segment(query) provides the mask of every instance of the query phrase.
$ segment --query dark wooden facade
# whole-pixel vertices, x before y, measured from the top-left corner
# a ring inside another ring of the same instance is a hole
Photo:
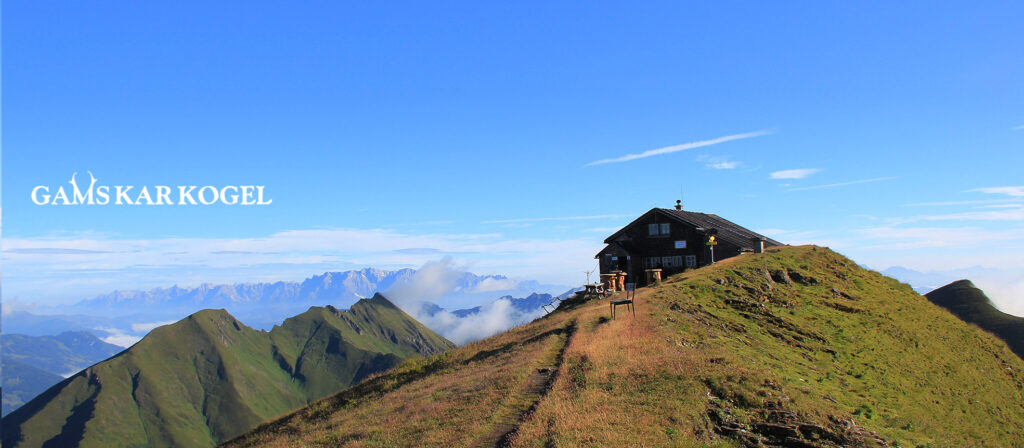
[[[606,239],[607,246],[596,255],[601,274],[607,274],[617,270],[626,272],[628,281],[642,285],[646,284],[646,269],[662,269],[662,278],[690,268],[695,268],[711,264],[712,251],[706,243],[712,234],[718,242],[714,247],[714,260],[720,260],[749,252],[761,252],[764,248],[782,244],[715,215],[681,210],[681,204],[675,209],[654,208]]]

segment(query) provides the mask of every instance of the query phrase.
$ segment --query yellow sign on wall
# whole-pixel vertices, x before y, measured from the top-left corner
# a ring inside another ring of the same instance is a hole
[[[712,246],[717,245],[717,241],[716,237],[712,235],[712,236],[709,237],[706,244],[709,246]]]

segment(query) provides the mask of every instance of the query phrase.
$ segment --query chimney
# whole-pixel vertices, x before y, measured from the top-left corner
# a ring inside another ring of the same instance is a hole
[[[678,210],[683,210],[683,206],[680,199],[676,201],[675,209]]]
[[[754,253],[764,253],[764,247],[765,239],[761,237],[752,238],[753,245],[753,249]]]

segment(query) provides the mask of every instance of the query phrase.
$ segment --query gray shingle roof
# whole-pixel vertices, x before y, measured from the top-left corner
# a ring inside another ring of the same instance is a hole
[[[624,230],[651,213],[659,212],[668,217],[683,223],[708,230],[713,229],[718,230],[717,238],[725,240],[742,248],[753,248],[753,238],[764,238],[766,246],[780,246],[785,244],[752,231],[714,214],[671,209],[654,208],[610,236],[604,241],[611,244],[614,238]]]
[[[742,247],[752,247],[752,238],[764,238],[766,246],[778,246],[783,244],[773,239],[764,236],[736,224],[728,220],[713,214],[671,209],[659,209],[659,210],[676,219],[695,226],[707,229],[718,229],[718,238],[728,240]]]

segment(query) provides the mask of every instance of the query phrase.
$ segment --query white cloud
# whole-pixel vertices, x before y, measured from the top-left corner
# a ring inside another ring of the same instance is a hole
[[[1022,126],[1017,126],[1012,129],[1014,130],[1024,130],[1024,125],[1020,125]]]
[[[438,312],[432,316],[421,316],[417,318],[427,326],[458,345],[461,345],[488,337],[507,330],[513,327],[533,320],[543,315],[544,311],[540,309],[527,313],[520,312],[513,307],[511,301],[504,299],[500,299],[481,307],[480,311],[461,318],[447,311]]]
[[[861,248],[867,250],[889,250],[934,247],[951,247],[974,246],[990,243],[1011,241],[1024,239],[1024,229],[1014,229],[999,231],[984,229],[976,227],[901,227],[883,226],[856,230],[852,233],[863,238],[860,244]]]
[[[1024,186],[1005,186],[1001,187],[990,187],[968,190],[968,192],[980,192],[988,194],[1001,194],[1016,197],[1024,197]]]
[[[525,313],[514,308],[508,299],[500,299],[482,306],[478,312],[460,317],[448,311],[440,311],[433,314],[428,313],[423,306],[427,303],[433,303],[442,297],[456,291],[464,269],[456,265],[450,257],[437,261],[429,261],[419,268],[410,281],[398,284],[382,294],[423,324],[446,338],[459,345],[481,339],[506,330],[516,325],[527,322],[543,314],[543,309]],[[494,278],[495,282],[484,286],[481,292],[491,288],[496,291],[516,286]]]
[[[772,131],[763,130],[754,132],[730,135],[717,138],[654,149],[635,154],[628,154],[623,156],[598,160],[584,165],[589,166],[602,164],[623,162],[665,154],[718,144],[730,141],[750,138],[772,134]]]
[[[955,201],[948,201],[926,202],[914,203],[906,204],[906,206],[913,207],[936,206],[976,205],[989,204],[998,204],[1019,203],[1020,199],[989,199],[987,200],[977,200]]]
[[[469,293],[476,293],[502,291],[510,290],[516,288],[520,282],[515,280],[506,278],[502,279],[494,278],[486,278],[481,281],[470,289]]]
[[[129,347],[141,340],[142,336],[138,336],[130,334],[120,329],[112,327],[96,327],[94,330],[107,333],[109,335],[101,339],[105,342],[122,347]]]
[[[721,157],[712,157],[708,155],[702,155],[696,158],[698,162],[705,162],[705,167],[708,168],[718,170],[723,170],[734,169],[741,165],[742,163],[738,161],[732,161],[727,158]]]
[[[770,179],[802,179],[821,171],[821,169],[815,168],[809,168],[805,169],[793,169],[777,171],[770,173]]]
[[[133,332],[140,333],[147,333],[158,327],[175,323],[176,321],[170,321],[148,323],[141,323],[131,324],[131,328]]]
[[[1004,278],[984,276],[976,279],[971,279],[977,287],[983,290],[997,308],[1006,313],[1018,316],[1024,316],[1024,279],[1019,278]]]
[[[718,170],[733,169],[737,168],[740,164],[740,162],[734,161],[724,161],[720,162],[716,162],[706,165],[710,168]]]
[[[1024,221],[1024,206],[1019,206],[1015,208],[1003,208],[998,210],[965,212],[940,215],[934,215],[910,218],[914,220],[939,221],[954,221],[958,220],[963,221]]]
[[[1014,203],[1010,204],[996,204],[979,206],[974,208],[1000,209],[1013,208],[1024,207],[1024,203]]]
[[[33,303],[20,301],[20,300],[12,298],[4,298],[0,304],[0,312],[4,317],[16,312],[31,312],[36,311],[37,305]]]
[[[851,185],[883,181],[896,179],[896,177],[882,177],[876,178],[858,180],[838,183],[796,188],[792,188],[786,191],[801,191],[821,189],[832,188]]]

